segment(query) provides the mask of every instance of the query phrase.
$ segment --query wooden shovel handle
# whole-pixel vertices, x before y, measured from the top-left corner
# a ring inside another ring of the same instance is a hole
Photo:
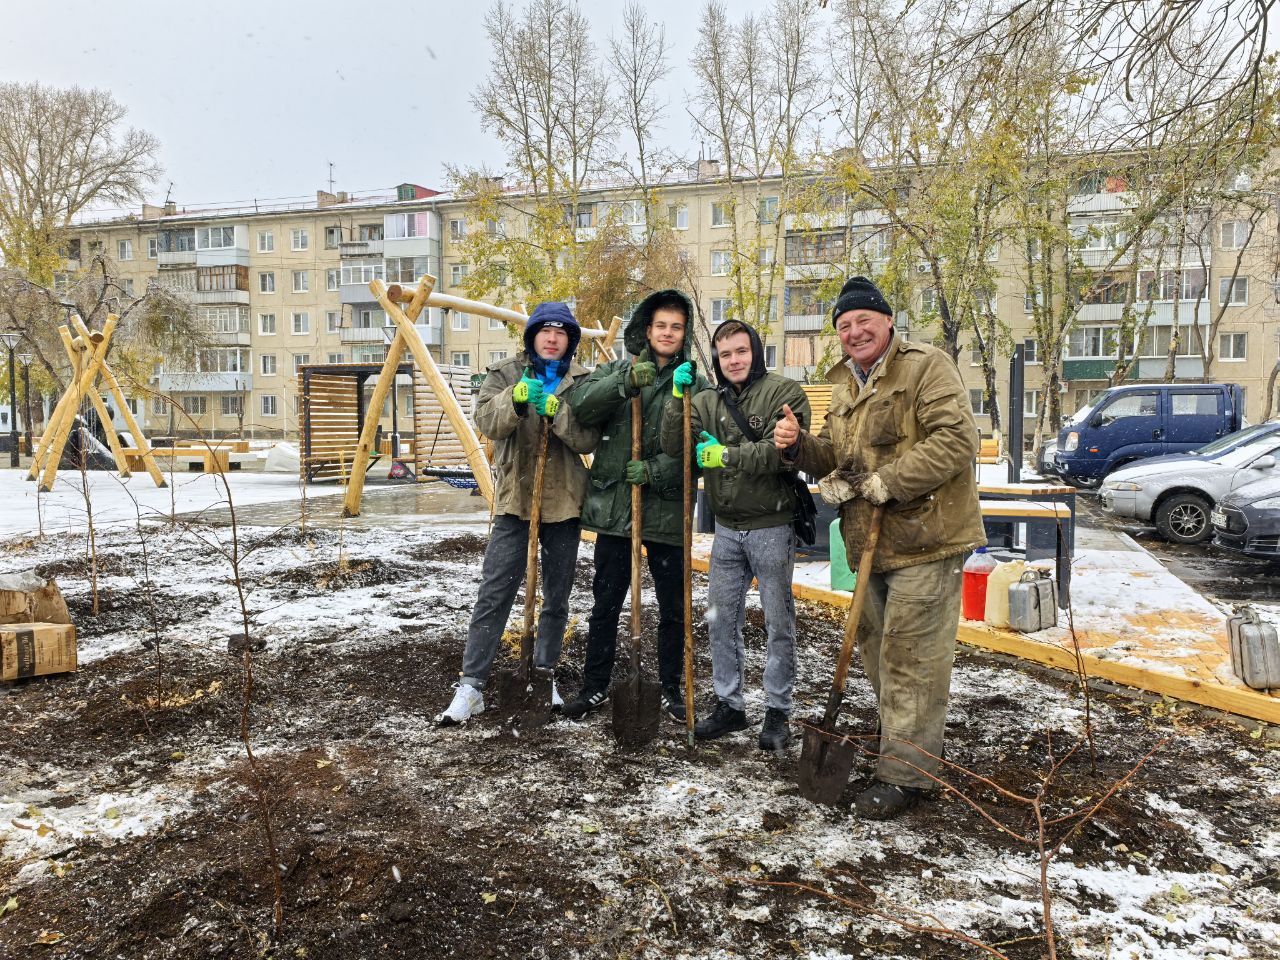
[[[884,504],[874,506],[872,513],[867,538],[859,561],[855,589],[846,621],[843,639],[831,690],[823,720],[823,729],[829,733],[833,730],[842,701],[846,679],[855,644],[860,617],[868,587],[885,509]]]
[[[632,648],[631,652],[633,676],[638,676],[640,661],[641,629],[641,601],[642,581],[641,572],[643,505],[643,492],[641,484],[632,484],[631,490],[631,620]],[[640,460],[643,453],[642,397],[637,394],[631,401],[631,460]]]
[[[550,427],[549,418],[541,417],[532,501],[530,511],[526,567],[526,592],[524,610],[524,629],[521,641],[521,658],[527,668],[532,666],[533,648],[533,636],[538,580],[538,552],[541,512]]]
[[[690,746],[693,742],[695,720],[694,713],[694,649],[692,629],[692,533],[693,499],[691,416],[691,402],[692,384],[684,392],[682,398],[683,442],[683,518],[684,576],[683,584],[684,628],[685,632],[684,659],[686,722]]]

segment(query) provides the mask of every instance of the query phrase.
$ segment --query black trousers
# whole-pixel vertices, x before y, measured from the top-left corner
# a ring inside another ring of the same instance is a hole
[[[631,582],[630,538],[599,534],[595,545],[594,604],[589,620],[583,683],[583,689],[590,692],[606,689],[609,685],[615,658],[620,615]],[[677,546],[646,541],[649,570],[655,585],[659,609],[658,646],[658,677],[663,686],[679,686],[683,669],[683,549]],[[624,648],[624,657],[630,654],[629,645]]]

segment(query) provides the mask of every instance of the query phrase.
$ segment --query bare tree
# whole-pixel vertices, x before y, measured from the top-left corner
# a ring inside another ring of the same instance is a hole
[[[624,10],[621,32],[608,38],[608,60],[618,97],[619,110],[625,118],[622,125],[630,139],[634,141],[634,168],[628,163],[625,152],[618,159],[620,166],[627,169],[649,205],[649,192],[654,183],[670,171],[674,158],[656,146],[656,136],[661,127],[666,104],[659,100],[658,85],[670,74],[669,47],[663,25],[647,18],[644,6],[637,0],[629,0]],[[651,232],[656,218],[648,216],[646,226]]]

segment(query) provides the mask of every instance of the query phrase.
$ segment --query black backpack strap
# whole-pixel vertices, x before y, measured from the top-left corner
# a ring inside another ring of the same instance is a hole
[[[722,394],[731,415],[738,427],[751,443],[757,443],[762,439],[759,433],[752,429],[737,405],[731,385],[722,389]]]

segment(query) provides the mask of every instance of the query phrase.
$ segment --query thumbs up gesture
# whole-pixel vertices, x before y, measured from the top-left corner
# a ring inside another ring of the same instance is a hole
[[[783,411],[775,425],[773,435],[776,449],[783,450],[790,448],[797,442],[802,428],[800,423],[789,406],[784,404],[782,409]]]

